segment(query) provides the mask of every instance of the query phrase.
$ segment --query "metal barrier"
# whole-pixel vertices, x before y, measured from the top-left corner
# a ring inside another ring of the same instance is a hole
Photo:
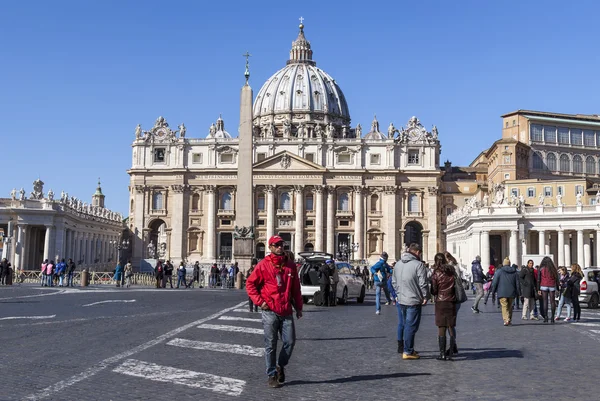
[[[40,271],[18,271],[14,273],[13,284],[30,283],[41,285],[42,275]],[[92,285],[115,285],[114,273],[110,272],[88,272],[89,278],[89,283]],[[148,286],[152,286],[155,284],[156,280],[153,274],[143,273],[134,273],[131,279],[132,285]],[[73,286],[81,286],[81,271],[76,271],[73,275]],[[64,282],[67,283],[67,276],[65,273]],[[57,282],[57,277],[53,281]]]

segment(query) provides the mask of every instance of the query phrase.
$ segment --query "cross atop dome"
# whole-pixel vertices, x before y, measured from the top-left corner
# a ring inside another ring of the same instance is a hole
[[[290,58],[286,64],[301,63],[315,65],[316,63],[312,59],[312,52],[310,42],[305,38],[303,28],[304,30],[304,23],[303,25],[304,18],[300,17],[299,33],[297,38],[292,44],[292,48],[290,52]]]

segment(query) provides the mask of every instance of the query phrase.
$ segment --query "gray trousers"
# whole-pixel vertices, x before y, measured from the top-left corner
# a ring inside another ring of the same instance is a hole
[[[484,295],[483,284],[481,283],[474,283],[474,284],[476,291],[476,295],[473,306],[476,309],[478,309],[478,306],[480,301],[483,297]]]

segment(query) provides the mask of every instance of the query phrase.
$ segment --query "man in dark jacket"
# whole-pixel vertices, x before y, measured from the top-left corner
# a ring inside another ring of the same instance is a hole
[[[502,314],[504,322],[504,326],[512,325],[512,305],[515,297],[520,296],[520,289],[518,272],[515,268],[511,266],[509,258],[505,258],[502,267],[496,270],[492,283],[491,290],[496,293],[502,308]]]
[[[473,306],[471,308],[474,313],[479,313],[478,305],[480,301],[484,295],[483,285],[485,280],[485,276],[481,266],[481,260],[480,256],[476,256],[475,260],[472,263],[472,275],[474,286],[476,290],[476,295]]]
[[[339,280],[339,276],[337,267],[332,259],[325,262],[328,264],[331,272],[330,278],[332,281],[330,285],[330,297],[329,306],[336,306],[337,302],[337,287]]]
[[[172,279],[174,267],[171,262],[168,259],[165,263],[164,270],[164,280],[162,284],[163,289],[164,288],[166,287],[166,283],[169,282],[170,286],[170,288],[173,288],[173,284]]]
[[[318,275],[319,279],[320,289],[323,300],[323,306],[330,306],[330,292],[331,284],[330,277],[332,274],[328,260],[326,263],[322,263],[319,269]]]
[[[69,286],[73,287],[73,282],[74,272],[76,268],[75,264],[71,258],[69,258],[67,264],[67,282],[66,286],[69,287]]]

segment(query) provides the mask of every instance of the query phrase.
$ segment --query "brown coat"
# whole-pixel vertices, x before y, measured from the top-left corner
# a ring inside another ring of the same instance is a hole
[[[455,273],[454,269],[451,265],[446,265],[441,268],[434,271],[431,279],[432,283],[432,293],[435,297],[435,302],[455,302],[456,300],[454,285],[455,281],[454,277]]]

